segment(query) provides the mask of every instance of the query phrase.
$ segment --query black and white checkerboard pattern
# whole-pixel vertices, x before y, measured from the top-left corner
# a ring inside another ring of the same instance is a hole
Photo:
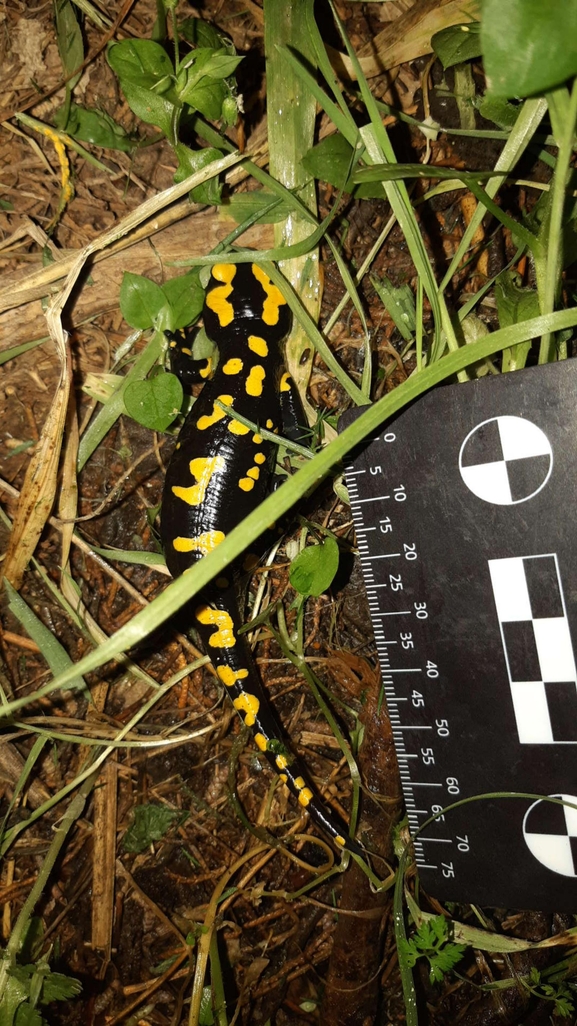
[[[577,744],[577,672],[556,553],[489,560],[489,568],[503,645],[520,744]]]
[[[550,796],[569,804],[561,804],[540,800],[533,803],[526,813],[523,824],[523,833],[524,839],[533,856],[548,869],[555,873],[568,877],[577,877],[577,807],[577,799],[574,795],[564,794],[557,794]]]
[[[461,476],[468,489],[480,499],[498,505],[514,505],[528,500],[538,493],[548,481],[553,466],[553,455],[549,440],[542,429],[526,418],[505,415],[489,419],[477,425],[465,438],[459,454],[459,468]]]

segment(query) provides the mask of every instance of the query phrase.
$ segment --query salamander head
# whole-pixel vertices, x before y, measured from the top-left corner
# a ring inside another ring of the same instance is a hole
[[[222,264],[213,265],[206,294],[203,315],[206,332],[209,338],[218,344],[228,341],[232,335],[239,337],[251,337],[271,343],[279,343],[286,337],[292,325],[292,314],[282,294],[263,269],[255,264]]]

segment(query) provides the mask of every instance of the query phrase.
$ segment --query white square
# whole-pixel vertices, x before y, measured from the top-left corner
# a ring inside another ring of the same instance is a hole
[[[529,682],[510,682],[511,690],[519,740],[521,744],[550,744],[554,743],[549,713],[544,685],[542,681],[533,681]]]
[[[563,616],[554,618],[536,618],[533,622],[534,631],[542,677],[544,681],[557,682],[575,681],[577,676],[574,658],[572,643],[567,620]]]
[[[461,475],[467,487],[473,494],[482,499],[500,505],[508,505],[512,503],[512,497],[507,467],[504,461],[499,461],[467,466],[460,466]]]
[[[496,607],[499,621],[503,622],[532,619],[531,607],[522,557],[512,557],[488,561]]]
[[[500,438],[504,459],[516,459],[551,454],[551,446],[544,432],[532,422],[526,419],[513,416],[500,416],[498,420]]]

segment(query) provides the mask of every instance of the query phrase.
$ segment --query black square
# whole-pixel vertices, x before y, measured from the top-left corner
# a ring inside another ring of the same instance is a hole
[[[567,829],[563,805],[559,803],[542,800],[535,804],[531,809],[526,821],[525,828],[528,833],[567,836]]]
[[[566,682],[545,682],[546,695],[552,731],[553,741],[558,742],[577,742],[577,684],[571,681]]]
[[[463,467],[473,466],[486,463],[503,461],[503,453],[497,419],[493,419],[479,426],[469,437],[461,453],[461,463]]]
[[[555,557],[551,555],[524,558],[523,561],[532,614],[536,618],[562,617],[564,613],[560,585]]]
[[[541,680],[542,678],[532,620],[502,622],[504,645],[507,656],[511,681],[532,681]]]

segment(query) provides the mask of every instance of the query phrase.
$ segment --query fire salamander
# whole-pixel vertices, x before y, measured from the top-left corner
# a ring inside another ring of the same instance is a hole
[[[161,517],[161,532],[168,568],[174,577],[186,572],[195,562],[213,550],[268,494],[275,466],[276,446],[218,407],[217,400],[249,420],[275,433],[282,431],[294,436],[295,404],[293,386],[283,367],[280,345],[290,331],[292,315],[280,291],[258,264],[214,264],[202,311],[206,333],[219,348],[221,361],[185,420],[166,474]],[[233,568],[227,574],[216,579],[205,591],[194,612],[195,625],[219,677],[244,723],[251,729],[257,747],[315,822],[339,848],[360,852],[339,821],[315,793],[297,759],[287,750],[248,646],[238,632],[241,621]],[[172,367],[179,376],[182,358],[177,358]],[[211,369],[205,364],[199,372],[208,377]],[[251,565],[249,556],[241,567],[246,570]]]

